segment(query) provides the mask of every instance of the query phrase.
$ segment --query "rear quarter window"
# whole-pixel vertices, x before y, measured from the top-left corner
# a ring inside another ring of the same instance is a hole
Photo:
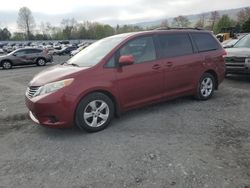
[[[191,35],[197,47],[199,52],[203,52],[216,50],[219,49],[219,45],[215,38],[212,35],[208,33],[192,33]]]

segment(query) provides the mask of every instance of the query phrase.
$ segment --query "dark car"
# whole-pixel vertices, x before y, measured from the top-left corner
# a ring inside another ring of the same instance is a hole
[[[60,50],[54,52],[55,55],[69,55],[71,51],[75,50],[78,48],[75,46],[68,46],[70,47],[65,47]]]
[[[2,56],[0,56],[0,66],[4,69],[10,69],[13,67],[11,66],[27,65],[36,64],[39,66],[45,66],[47,62],[52,62],[53,60],[53,59],[52,55],[48,54],[47,50],[43,49],[35,48],[23,48],[14,51],[6,55]]]
[[[224,57],[226,62],[226,73],[229,74],[249,74],[250,72],[250,33],[239,40],[232,48],[228,48],[226,49],[227,55]]]
[[[80,128],[90,132],[99,131],[107,127],[114,115],[118,116],[122,113],[129,110],[158,102],[167,100],[186,95],[193,95],[200,100],[206,100],[212,97],[215,91],[224,78],[225,72],[225,65],[223,57],[225,51],[211,32],[191,29],[177,30],[168,30],[157,31],[159,30],[123,34],[110,37],[97,41],[71,58],[66,63],[52,67],[42,72],[33,78],[29,84],[26,93],[26,104],[30,112],[31,119],[38,123],[48,127],[57,128],[63,128],[75,125]]]

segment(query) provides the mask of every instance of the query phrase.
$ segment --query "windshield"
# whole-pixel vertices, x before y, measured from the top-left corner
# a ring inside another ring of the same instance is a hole
[[[237,42],[234,47],[237,48],[250,48],[250,35],[248,35],[244,37]]]
[[[108,53],[122,41],[124,40],[125,36],[114,36],[116,37],[111,37],[105,38],[94,43],[83,50],[70,59],[69,59],[67,63],[69,64],[73,64],[77,65],[81,67],[90,67],[95,65],[100,62],[100,60],[104,58]]]

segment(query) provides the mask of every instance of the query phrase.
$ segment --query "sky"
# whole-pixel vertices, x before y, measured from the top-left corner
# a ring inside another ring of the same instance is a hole
[[[59,24],[61,19],[66,18],[74,18],[78,21],[96,21],[113,25],[120,24],[132,24],[140,22],[150,21],[170,17],[193,14],[217,10],[230,9],[250,6],[250,0],[123,0],[125,1],[117,0],[44,0],[40,1],[34,0],[1,0],[0,13],[0,27],[7,25],[10,29],[14,29],[16,25],[17,14],[19,9],[24,6],[28,7],[32,12],[36,22],[52,22],[52,24]]]

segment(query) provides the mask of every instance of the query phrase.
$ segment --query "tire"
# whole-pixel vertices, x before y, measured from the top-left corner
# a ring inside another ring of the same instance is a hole
[[[37,66],[45,66],[46,64],[46,60],[43,58],[38,58],[36,61]]]
[[[1,66],[4,68],[2,69],[8,70],[6,69],[11,69],[12,67],[12,63],[9,61],[3,61],[1,64]]]
[[[95,132],[100,131],[104,129],[108,126],[112,119],[114,115],[114,104],[110,98],[104,94],[102,93],[97,92],[90,94],[83,98],[78,105],[76,111],[75,118],[75,122],[77,127],[84,130],[88,132]]]
[[[200,79],[197,89],[197,92],[195,97],[199,100],[207,100],[211,98],[213,96],[215,88],[215,79],[213,75],[209,73],[204,73]]]

